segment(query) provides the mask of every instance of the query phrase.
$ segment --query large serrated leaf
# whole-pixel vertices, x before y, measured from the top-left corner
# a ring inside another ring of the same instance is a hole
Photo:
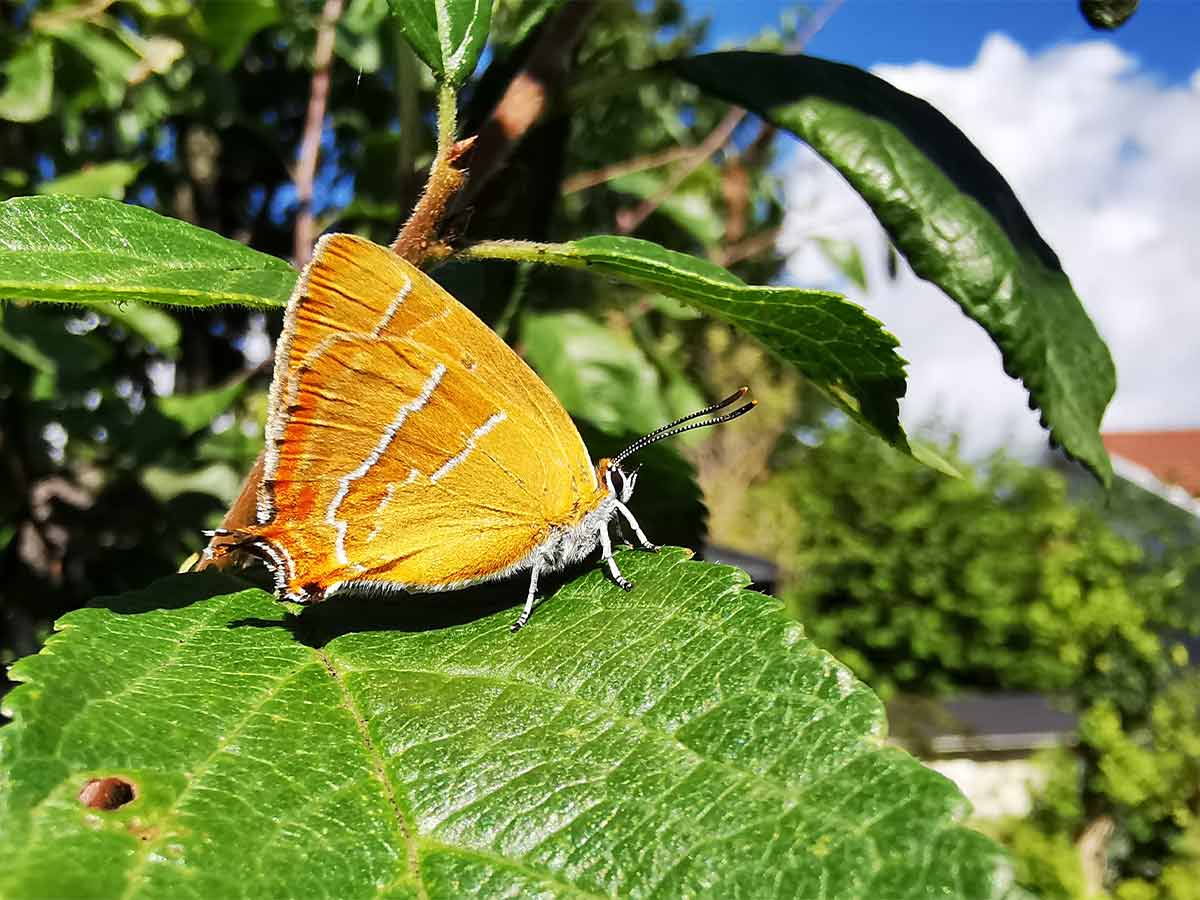
[[[0,827],[6,850],[0,893],[11,900],[47,896],[196,897],[730,896],[873,898],[998,896],[1008,888],[1007,866],[990,841],[954,823],[966,806],[954,786],[899,750],[882,745],[883,716],[878,700],[830,656],[814,648],[775,602],[745,590],[745,575],[669,552],[625,552],[618,561],[639,588],[625,594],[595,570],[558,590],[520,634],[509,634],[512,610],[473,619],[457,618],[462,595],[328,603],[291,620],[269,594],[218,577],[179,576],[64,618],[42,653],[13,667],[20,685],[5,700],[14,722],[0,731]],[[85,783],[114,777],[133,786],[133,800],[114,809],[91,809],[79,800]],[[520,583],[475,592],[475,601],[511,603],[522,591]]]
[[[1002,352],[1007,372],[1023,381],[1054,440],[1108,484],[1112,467],[1099,437],[1099,423],[1115,388],[1115,372],[1109,352],[1077,297],[1054,252],[1041,237],[1006,181],[957,127],[931,105],[856,67],[809,57],[731,51],[677,61],[674,70],[707,91],[742,105],[797,135],[834,166],[866,200],[916,274],[938,285],[990,334]]]
[[[45,196],[16,198],[0,203],[0,300],[48,301],[86,304],[139,301],[199,307],[227,303],[264,307],[285,305],[298,274],[288,263],[206,230],[138,207],[103,199]]]
[[[392,11],[397,18],[399,28],[414,50],[439,78],[454,86],[462,84],[472,73],[488,37],[491,19],[491,0],[389,0]]]

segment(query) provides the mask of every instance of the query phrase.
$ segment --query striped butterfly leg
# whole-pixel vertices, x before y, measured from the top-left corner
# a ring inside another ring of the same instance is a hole
[[[535,561],[532,569],[529,588],[525,604],[521,613],[510,629],[512,633],[517,632],[527,624],[532,614],[541,566],[541,561]]]
[[[622,575],[614,559],[611,541],[608,531],[607,523],[600,525],[599,535],[602,551],[602,558],[606,563],[612,578],[616,584],[626,591],[632,590],[634,585]]]
[[[599,528],[599,540],[601,545],[602,557],[614,582],[624,590],[631,591],[635,585],[623,576],[614,558],[612,544],[607,522]],[[525,626],[531,617],[535,602],[537,586],[541,568],[541,562],[535,562],[532,571],[526,601],[518,618],[511,627],[511,632],[516,632]],[[650,542],[631,512],[623,503],[617,501],[616,505],[621,514],[633,529],[642,548],[654,552],[662,548]],[[616,526],[620,529],[619,519]]]
[[[642,548],[649,551],[656,552],[661,549],[661,546],[655,544],[650,541],[642,530],[632,513],[623,503],[618,500],[615,505],[617,509],[632,528]]]

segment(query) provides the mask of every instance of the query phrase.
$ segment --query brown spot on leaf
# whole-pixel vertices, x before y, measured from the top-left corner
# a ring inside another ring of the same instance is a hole
[[[158,838],[160,834],[160,829],[156,826],[147,824],[139,819],[136,819],[128,825],[128,830],[142,841],[150,841]]]
[[[99,779],[90,779],[83,787],[78,795],[81,803],[91,808],[111,811],[120,808],[136,798],[135,786],[130,782],[118,777],[108,777]]]

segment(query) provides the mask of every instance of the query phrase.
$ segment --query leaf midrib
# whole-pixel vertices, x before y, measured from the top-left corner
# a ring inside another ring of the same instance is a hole
[[[371,736],[368,722],[359,709],[342,673],[324,649],[314,649],[314,655],[336,685],[342,697],[342,704],[351,715],[375,777],[382,787],[388,805],[392,810],[394,820],[405,848],[405,856],[409,874],[416,884],[418,896],[423,900],[429,900],[428,892],[423,880],[416,843],[416,820],[410,822],[399,801],[396,788],[389,775],[385,759]]]
[[[282,308],[283,302],[266,298],[259,294],[249,294],[233,292],[209,291],[147,285],[132,287],[116,286],[102,282],[54,283],[48,286],[46,282],[33,283],[0,281],[0,290],[21,290],[45,294],[53,292],[76,294],[94,293],[136,295],[154,294],[177,297],[213,298],[214,303],[238,302],[248,306],[256,306],[268,308]],[[154,299],[148,299],[143,302],[155,303]]]

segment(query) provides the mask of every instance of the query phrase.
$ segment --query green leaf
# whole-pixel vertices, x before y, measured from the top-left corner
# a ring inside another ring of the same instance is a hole
[[[25,123],[37,121],[45,117],[51,109],[54,85],[54,65],[52,48],[49,41],[33,39],[16,49],[4,65],[4,88],[0,95],[0,117],[12,121]]]
[[[909,450],[906,437],[898,421],[898,399],[905,391],[904,361],[896,354],[896,339],[860,307],[837,294],[825,291],[748,285],[724,269],[709,262],[630,237],[596,236],[561,244],[523,244],[519,242],[493,242],[474,245],[469,254],[478,258],[506,258],[583,268],[679,299],[739,326],[800,371],[851,416],[899,448]]]
[[[45,195],[74,195],[84,197],[106,197],[116,200],[123,198],[126,189],[137,177],[142,167],[141,163],[118,161],[112,161],[104,163],[95,164],[41,183],[37,188],[37,193]]]
[[[521,343],[523,354],[571,414],[582,417],[609,432],[635,431],[640,434],[651,431],[678,415],[665,405],[662,387],[657,371],[632,338],[604,326],[580,312],[570,312],[527,314],[522,318]]]
[[[187,394],[176,394],[156,399],[156,406],[163,415],[180,425],[186,434],[191,434],[211,424],[215,418],[226,411],[242,394],[247,386],[245,380],[235,380],[226,385],[204,391]]]
[[[198,307],[229,303],[263,307],[286,305],[297,275],[289,264],[206,230],[141,208],[108,200],[45,196],[16,198],[0,203],[0,300],[28,300],[93,304],[133,300]]]
[[[393,14],[397,17],[400,30],[419,57],[430,67],[438,78],[456,87],[462,84],[473,72],[487,39],[491,20],[491,0],[389,0]]]
[[[132,0],[132,4],[146,15],[152,18],[175,17],[185,16],[193,10],[193,0]],[[246,0],[238,0],[239,4],[244,3]]]
[[[868,287],[865,269],[858,246],[852,241],[819,237],[813,239],[823,256],[845,277],[862,290],[866,291]]]
[[[225,504],[231,503],[238,495],[243,475],[225,463],[211,463],[189,471],[181,471],[161,466],[148,466],[140,472],[140,480],[147,490],[161,502],[166,502],[184,493],[201,493],[216,497]]]
[[[382,64],[381,25],[389,14],[387,0],[350,0],[337,24],[335,49],[339,56],[360,73],[372,73],[378,70]]]
[[[131,77],[141,63],[141,58],[122,41],[104,29],[89,22],[71,21],[62,24],[56,23],[45,30],[83,56],[92,65],[100,95],[108,107],[115,108],[120,105],[130,84]]]
[[[660,294],[649,294],[646,299],[648,304],[665,317],[678,321],[693,321],[703,317],[703,313],[696,309],[671,297]]]
[[[280,21],[282,17],[277,0],[203,0],[199,9],[204,31],[210,46],[216,50],[218,65],[224,69],[230,69],[238,62],[246,46],[257,32]]]
[[[54,376],[57,372],[57,366],[54,359],[39,349],[34,340],[27,336],[15,335],[0,327],[0,355],[7,354],[12,356],[43,375]]]
[[[9,337],[28,351],[33,350],[36,354],[21,355],[21,349],[10,343],[8,350],[39,371],[55,378],[42,382],[48,393],[36,392],[40,399],[48,399],[57,391],[94,387],[97,382],[97,371],[112,359],[113,349],[111,342],[94,333],[72,334],[66,326],[68,318],[67,311],[59,309],[49,315],[27,306],[5,307],[4,328]]]
[[[711,184],[703,184],[697,182],[716,180],[712,173],[701,173],[694,175],[664,197],[655,212],[666,216],[704,246],[716,244],[724,236],[724,227],[721,217],[713,203],[714,191]],[[615,191],[630,194],[643,200],[660,197],[668,181],[659,173],[648,171],[627,173],[612,179],[608,185]]]
[[[1085,312],[1054,252],[1042,239],[1004,178],[954,125],[929,104],[858,68],[809,57],[730,51],[675,62],[675,71],[705,90],[743,106],[799,136],[838,170],[870,205],[894,243],[918,275],[938,285],[990,334],[1002,352],[1007,372],[1023,381],[1053,439],[1108,485],[1112,468],[1099,437],[1099,423],[1115,388],[1115,373],[1109,351]]]
[[[103,309],[103,314],[141,336],[163,353],[173,357],[180,340],[181,330],[179,323],[167,312],[150,306],[117,303]]]
[[[509,634],[513,608],[476,619],[470,607],[510,605],[524,592],[519,581],[455,595],[331,602],[293,618],[268,594],[219,577],[179,576],[64,617],[42,653],[15,664],[4,710],[16,720],[0,731],[0,833],[6,837],[0,893],[11,900],[40,897],[260,897],[663,896],[994,897],[1008,889],[1008,867],[991,841],[956,824],[967,805],[951,783],[884,741],[880,702],[833,659],[810,644],[777,602],[747,591],[745,574],[668,551],[619,553],[619,563],[638,588],[626,594],[595,569],[558,590],[521,633]],[[131,786],[132,800],[109,809],[84,806],[79,793],[91,780],[117,778]]]

